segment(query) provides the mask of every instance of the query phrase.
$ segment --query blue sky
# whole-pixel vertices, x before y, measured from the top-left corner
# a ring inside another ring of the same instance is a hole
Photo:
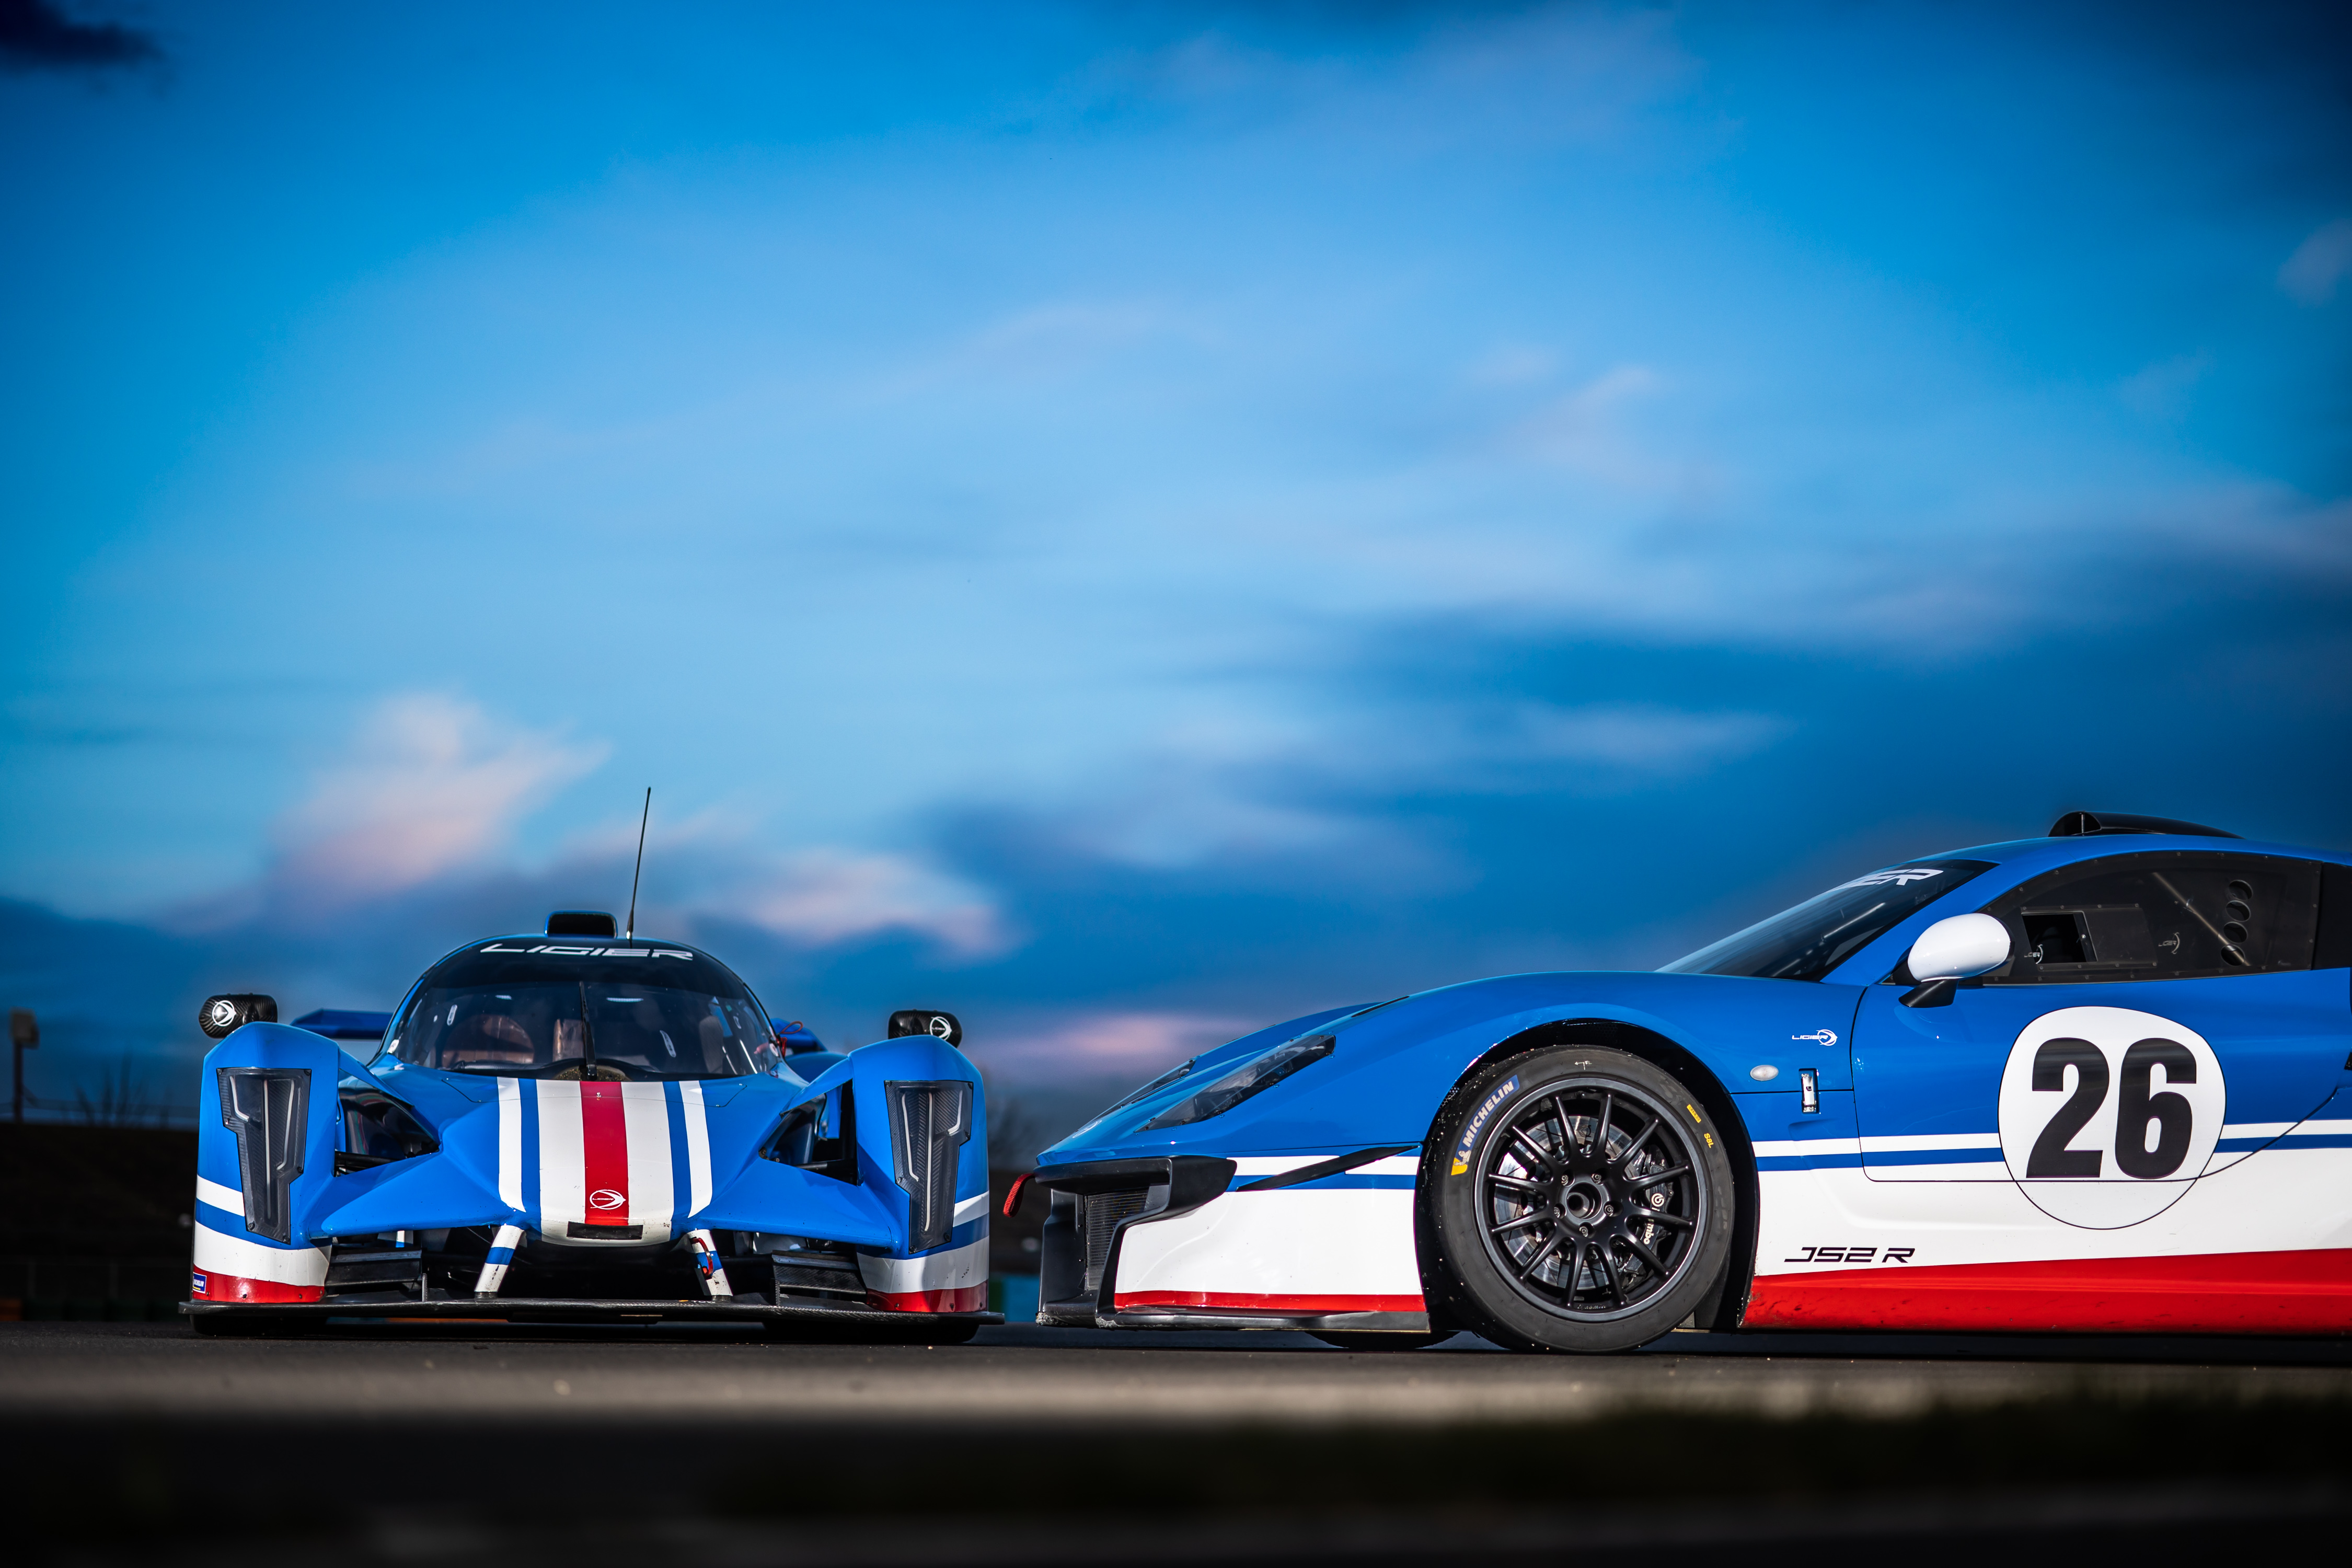
[[[2036,831],[2067,806],[2165,812],[2305,843],[2352,844],[2346,719],[2352,696],[2352,139],[2341,26],[2315,6],[1118,5],[882,8],[97,5],[50,9],[83,47],[0,37],[0,172],[16,241],[0,253],[0,493],[13,589],[0,631],[2,987],[50,1019],[52,1088],[127,1051],[175,1084],[198,1054],[188,1015],[208,989],[268,988],[289,1005],[386,1005],[439,951],[564,905],[623,902],[640,790],[656,790],[645,901],[657,928],[713,945],[784,1012],[855,1040],[895,1005],[957,1007],[981,1055],[1040,1102],[1137,1077],[1255,1021],[1506,968],[1655,964],[1837,876],[1908,853]]]

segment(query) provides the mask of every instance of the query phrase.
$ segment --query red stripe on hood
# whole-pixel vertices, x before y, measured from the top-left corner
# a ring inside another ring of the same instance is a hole
[[[583,1126],[584,1207],[586,1223],[602,1226],[630,1224],[627,1142],[621,1083],[592,1080],[581,1083]],[[617,1194],[622,1202],[615,1207],[600,1207],[597,1199],[600,1193]]]

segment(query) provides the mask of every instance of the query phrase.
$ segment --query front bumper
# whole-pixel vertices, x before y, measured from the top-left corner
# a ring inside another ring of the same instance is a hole
[[[1232,1299],[1184,1302],[1120,1300],[1118,1289],[1122,1255],[1135,1227],[1181,1218],[1225,1196],[1237,1168],[1232,1160],[1182,1155],[1042,1167],[1031,1176],[1032,1185],[1047,1190],[1051,1205],[1042,1237],[1040,1323],[1074,1327],[1178,1330],[1205,1329],[1426,1332],[1430,1320],[1416,1287],[1410,1295],[1264,1298],[1243,1304]]]

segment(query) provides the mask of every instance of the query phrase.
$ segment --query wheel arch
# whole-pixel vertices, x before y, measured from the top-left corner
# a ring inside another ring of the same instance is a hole
[[[1534,1026],[1500,1041],[1465,1064],[1434,1110],[1423,1140],[1423,1166],[1416,1186],[1414,1237],[1424,1297],[1436,1319],[1438,1304],[1451,1294],[1438,1265],[1428,1208],[1433,1163],[1445,1157],[1438,1132],[1472,1080],[1496,1064],[1544,1048],[1579,1044],[1617,1049],[1645,1060],[1674,1076],[1697,1097],[1721,1134],[1735,1182],[1734,1229],[1723,1275],[1701,1300],[1693,1315],[1697,1328],[1725,1330],[1738,1327],[1753,1280],[1759,1199],[1756,1160],[1745,1124],[1728,1090],[1700,1058],[1668,1037],[1640,1026],[1606,1018],[1563,1018]]]

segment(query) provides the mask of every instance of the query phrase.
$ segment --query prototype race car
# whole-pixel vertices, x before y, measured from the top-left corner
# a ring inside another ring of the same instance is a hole
[[[1493,978],[1289,1020],[1194,1058],[1119,1101],[1054,1147],[1006,1206],[1046,1190],[1040,1321],[1119,1328],[1294,1328],[1363,1347],[1400,1348],[1468,1330],[1516,1349],[1603,1352],[1637,1346],[1675,1327],[2333,1332],[2352,1331],[2352,856],[2268,844],[2174,820],[2075,812],[2042,837],[1950,852],[1870,872],[1653,973],[1533,973]]]
[[[222,994],[205,1002],[199,1022],[217,1040],[203,1070],[191,1299],[185,1309],[200,1333],[282,1332],[336,1316],[563,1320],[754,1319],[782,1334],[962,1342],[987,1321],[988,1211],[984,1092],[952,1015],[918,1010],[893,1015],[890,1038],[845,1055],[824,1051],[803,1027],[774,1026],[745,984],[711,956],[678,942],[616,940],[611,915],[571,910],[551,917],[545,935],[508,936],[459,948],[426,971],[362,1060],[327,1037],[365,1034],[362,1015],[311,1014],[308,1028],[278,1025],[268,996]]]

